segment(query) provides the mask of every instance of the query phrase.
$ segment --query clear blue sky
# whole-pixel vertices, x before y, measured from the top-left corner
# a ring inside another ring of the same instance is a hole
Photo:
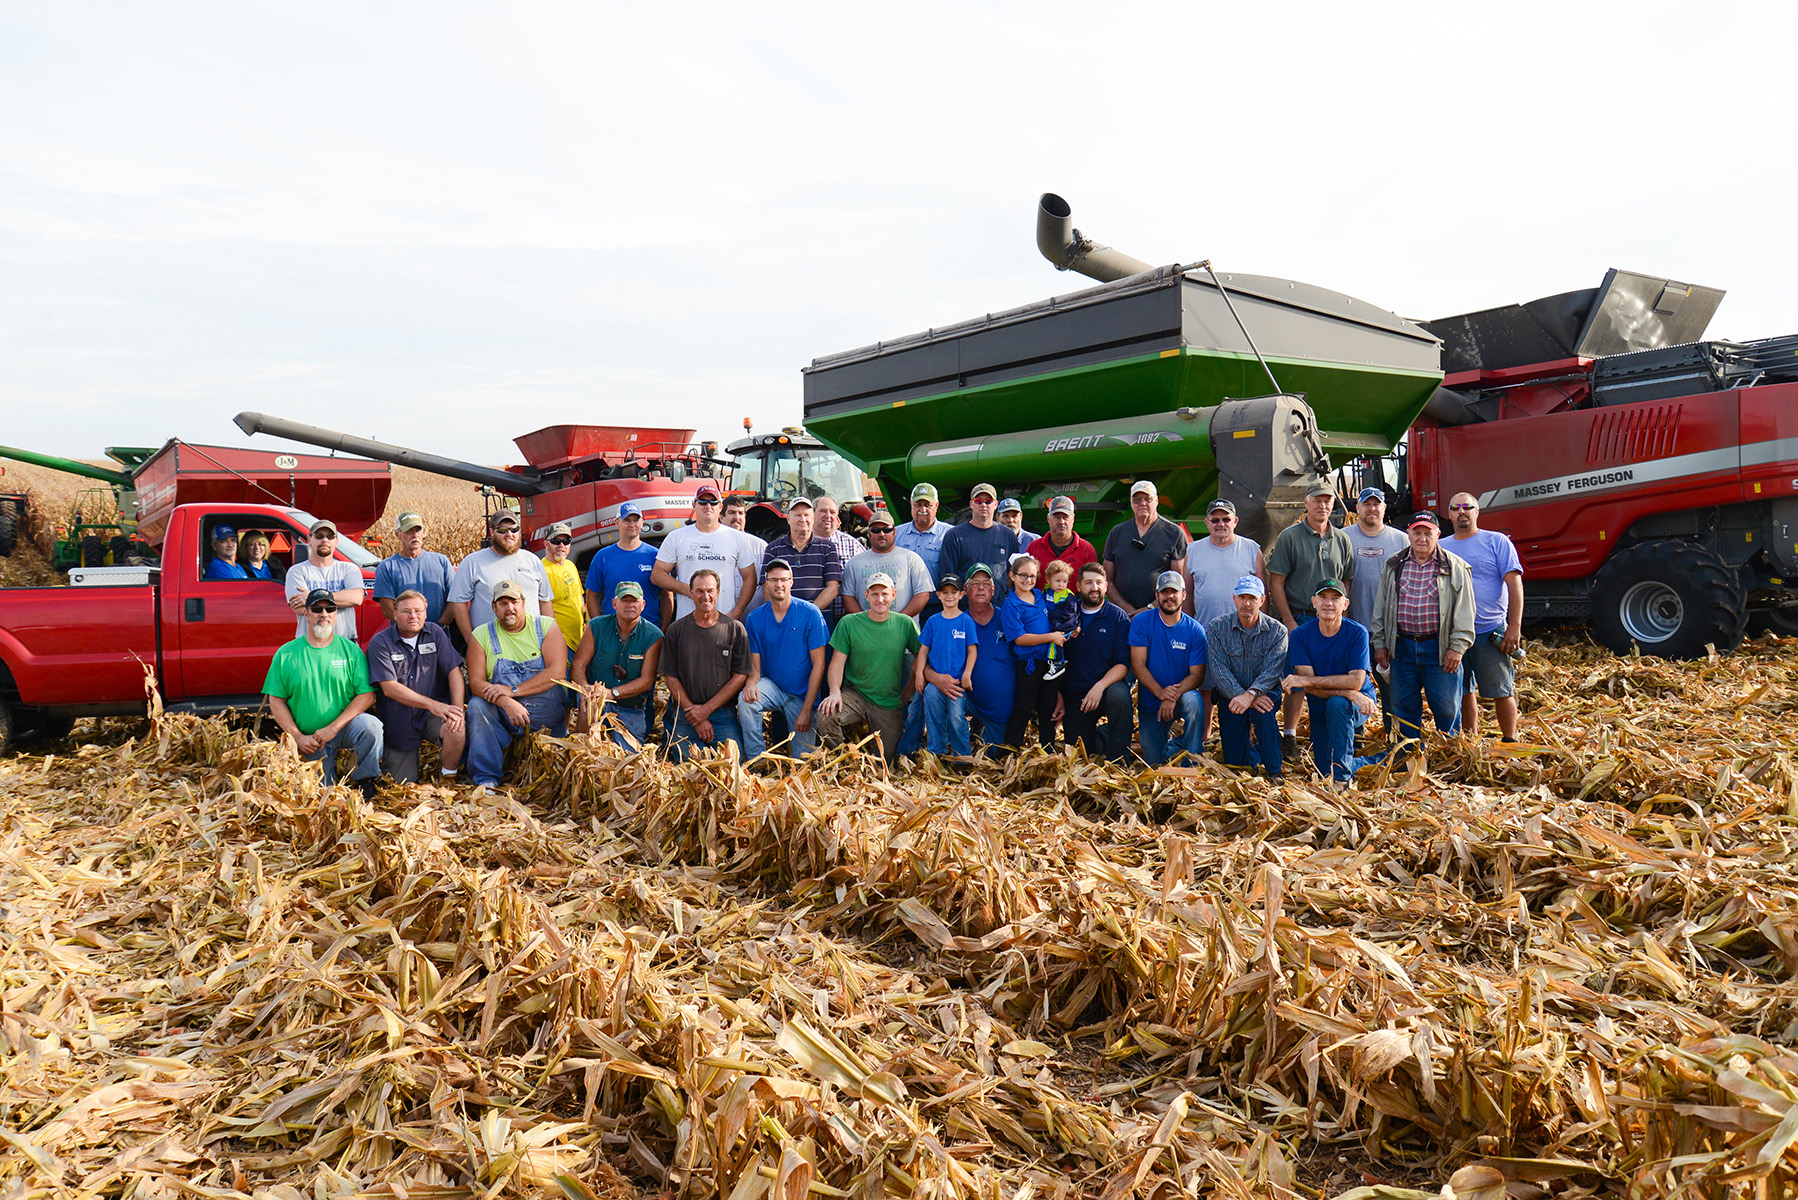
[[[1711,334],[1742,338],[1798,331],[1793,275],[1792,6],[1632,4],[1382,5],[727,5],[0,2],[0,442],[87,457],[109,444],[239,440],[230,415],[252,408],[486,462],[517,461],[510,437],[551,422],[682,424],[714,438],[800,419],[800,368],[813,357],[1078,288],[1037,256],[1031,224],[1038,192],[1061,192],[1088,233],[1152,263],[1211,257],[1224,269],[1300,278],[1424,319],[1592,285],[1613,265],[1729,289]]]

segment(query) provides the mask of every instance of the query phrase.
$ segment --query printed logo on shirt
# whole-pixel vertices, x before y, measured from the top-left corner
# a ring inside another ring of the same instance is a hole
[[[419,648],[419,653],[426,654],[436,653],[438,648],[434,643],[424,645]]]
[[[1188,648],[1186,643],[1182,641],[1170,640],[1170,648],[1177,650],[1184,650]]]
[[[967,635],[966,635],[965,631],[957,629],[952,631],[952,636],[954,639],[965,640]]]

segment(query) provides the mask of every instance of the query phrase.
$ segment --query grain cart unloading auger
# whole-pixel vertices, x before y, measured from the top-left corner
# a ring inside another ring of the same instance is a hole
[[[805,429],[859,464],[892,496],[905,496],[918,481],[936,484],[952,514],[975,483],[989,482],[1036,513],[1054,493],[1075,498],[1077,530],[1097,542],[1127,515],[1130,482],[1147,477],[1157,483],[1165,516],[1196,521],[1214,495],[1237,503],[1244,534],[1266,543],[1297,516],[1308,484],[1329,471],[1330,452],[1351,457],[1389,453],[1441,381],[1438,338],[1416,323],[1340,293],[1289,280],[1215,272],[1208,263],[1154,267],[1097,245],[1072,228],[1066,202],[1045,194],[1038,212],[1038,246],[1053,263],[1100,279],[1097,287],[815,360],[805,371]]]

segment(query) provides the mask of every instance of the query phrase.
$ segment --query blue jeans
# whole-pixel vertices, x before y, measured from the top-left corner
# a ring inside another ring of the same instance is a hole
[[[928,724],[926,708],[922,693],[915,693],[905,708],[905,719],[896,753],[896,757],[905,757],[916,754],[924,746]]]
[[[1280,776],[1283,765],[1279,706],[1277,702],[1272,711],[1262,712],[1251,706],[1247,712],[1238,715],[1229,709],[1228,699],[1219,694],[1213,694],[1221,740],[1221,753],[1224,763],[1234,769],[1245,770],[1261,765],[1269,776]]]
[[[526,731],[515,728],[503,710],[477,695],[470,695],[466,717],[468,742],[465,761],[471,779],[476,786],[498,786],[503,773],[506,748]],[[548,696],[559,702],[561,688],[551,692],[522,698],[531,717],[528,728],[549,732],[552,736],[561,737],[566,735],[566,708],[555,709],[562,715],[552,720],[547,717],[552,708],[548,702],[534,706],[529,703]]]
[[[741,729],[741,745],[745,759],[754,759],[767,751],[763,727],[763,714],[778,711],[784,715],[788,730],[792,731],[789,750],[792,757],[802,757],[816,750],[816,727],[798,733],[797,726],[804,702],[804,693],[794,694],[782,689],[764,675],[757,682],[758,700],[752,704],[740,693],[736,705],[736,717]]]
[[[720,749],[727,741],[742,747],[742,735],[736,711],[728,705],[714,712],[709,719],[713,730],[712,741],[701,740],[683,712],[676,704],[677,714],[668,751],[671,761],[684,762],[694,748]]]
[[[971,755],[971,737],[967,713],[969,696],[966,691],[952,699],[932,683],[927,683],[921,697],[928,728],[928,746],[931,753],[938,755],[948,754],[966,757]]]
[[[611,740],[620,747],[630,751],[641,749],[647,739],[649,715],[647,706],[636,708],[627,708],[615,705],[606,710],[608,715],[616,719],[622,730],[612,730],[610,734]],[[624,735],[626,731],[636,741],[634,746]]]
[[[1380,756],[1355,756],[1354,749],[1356,737],[1368,719],[1346,696],[1312,697],[1307,696],[1313,757],[1319,772],[1332,780],[1348,780],[1362,767],[1379,760]]]
[[[1170,758],[1168,734],[1173,722],[1163,722],[1158,718],[1159,702],[1150,697],[1155,706],[1142,709],[1139,715],[1139,737],[1143,759],[1151,766],[1161,766]],[[1203,692],[1194,690],[1182,693],[1176,704],[1176,718],[1185,721],[1184,733],[1174,749],[1197,759],[1202,749]]]
[[[1418,641],[1399,635],[1394,646],[1391,671],[1391,704],[1398,738],[1421,738],[1423,696],[1427,698],[1437,729],[1449,737],[1459,733],[1461,716],[1462,670],[1450,672],[1441,669],[1438,639]]]
[[[357,781],[374,779],[380,775],[384,741],[384,730],[379,720],[371,713],[362,713],[350,720],[328,744],[306,757],[307,761],[323,761],[324,783],[330,785],[336,783],[338,774],[337,757],[340,750],[349,749],[355,753],[356,761],[350,777]]]

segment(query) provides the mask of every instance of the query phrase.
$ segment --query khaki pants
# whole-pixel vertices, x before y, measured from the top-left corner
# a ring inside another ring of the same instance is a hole
[[[836,748],[845,743],[847,730],[863,725],[878,738],[882,754],[890,761],[895,755],[903,729],[905,712],[903,706],[889,709],[875,705],[868,698],[852,687],[845,685],[841,691],[842,703],[840,709],[827,715],[821,713],[817,720],[818,730],[826,746]]]

